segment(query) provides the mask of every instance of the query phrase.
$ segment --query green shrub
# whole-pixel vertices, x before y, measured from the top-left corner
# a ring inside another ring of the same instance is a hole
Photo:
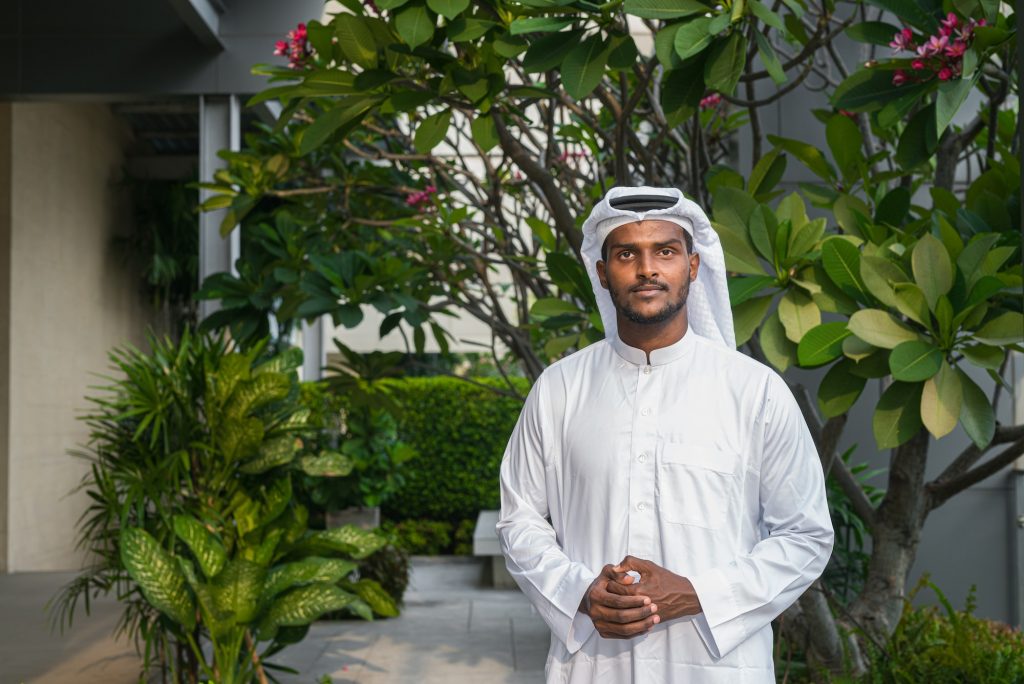
[[[417,555],[438,555],[448,553],[451,548],[453,525],[446,521],[441,521],[417,519],[418,520],[405,520],[398,523],[385,522],[383,526],[386,533],[392,534],[398,540],[398,544],[410,554]]]
[[[924,586],[934,591],[942,607],[914,608],[907,602],[900,624],[884,649],[871,649],[870,673],[862,680],[863,684],[888,684],[926,682],[930,684],[1010,684],[1024,682],[1024,634],[1001,623],[979,618],[972,614],[975,606],[973,587],[963,611],[955,610],[940,590],[925,577],[911,594],[911,600]]]
[[[475,519],[479,511],[499,508],[498,474],[501,458],[522,406],[521,401],[459,379],[447,377],[422,377],[387,381],[401,394],[403,407],[398,436],[419,454],[403,466],[404,485],[381,507],[385,516],[393,520],[426,519],[450,521],[454,524],[464,519]],[[518,391],[524,395],[530,387],[526,379],[516,379]],[[501,388],[501,381],[487,379],[480,381]]]

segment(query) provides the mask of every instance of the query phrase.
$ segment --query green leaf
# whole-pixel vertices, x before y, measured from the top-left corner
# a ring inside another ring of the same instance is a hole
[[[855,112],[871,112],[880,110],[893,100],[923,96],[929,86],[925,84],[896,86],[892,82],[893,72],[887,69],[872,68],[857,70],[843,81],[832,94],[832,103],[835,108]]]
[[[346,125],[358,120],[370,109],[381,101],[382,97],[357,97],[340,101],[322,114],[303,132],[299,149],[300,155],[306,155],[321,145],[334,133]]]
[[[888,259],[876,256],[863,255],[861,259],[860,271],[863,283],[869,292],[882,303],[893,308],[897,308],[897,297],[893,284],[908,281],[907,277],[897,265]]]
[[[292,462],[302,442],[292,435],[283,435],[263,442],[259,448],[259,455],[241,466],[238,470],[247,474],[261,474],[271,469]]]
[[[706,54],[702,54],[683,62],[680,67],[666,72],[663,81],[661,96],[661,103],[666,113],[681,118],[686,118],[696,111],[706,90],[703,75]]]
[[[550,317],[566,314],[581,314],[580,309],[574,304],[565,300],[557,298],[544,298],[536,301],[530,309],[531,316]]]
[[[264,619],[260,624],[259,633],[261,640],[272,638],[280,626],[301,626],[311,623],[324,613],[341,610],[357,600],[356,596],[330,583],[323,582],[295,589],[283,595],[275,601]]]
[[[878,449],[894,448],[907,441],[919,431],[922,425],[921,420],[920,401],[922,390],[922,383],[905,383],[896,381],[880,397],[873,416],[872,426]]]
[[[348,60],[367,69],[372,69],[378,67],[378,47],[372,31],[363,17],[345,13],[335,15],[333,22],[339,48]]]
[[[841,114],[831,116],[826,124],[826,138],[831,152],[841,175],[845,178],[850,178],[857,172],[859,164],[863,156],[861,150],[862,137],[858,126],[848,117]]]
[[[173,526],[176,536],[186,544],[199,563],[200,568],[206,578],[213,578],[222,570],[227,561],[227,554],[224,547],[216,536],[199,521],[189,516],[177,515],[173,519]]]
[[[358,560],[362,559],[372,554],[386,544],[386,540],[374,532],[361,529],[352,525],[347,525],[340,527],[314,533],[307,538],[304,543],[314,549],[346,553]]]
[[[884,378],[890,375],[890,370],[888,366],[888,357],[891,351],[883,349],[878,349],[877,351],[855,362],[851,370],[854,375],[868,379],[877,379]]]
[[[795,289],[789,289],[780,300],[778,308],[778,315],[785,329],[787,338],[793,342],[799,344],[807,333],[813,328],[821,324],[820,310],[810,297]]]
[[[349,456],[336,451],[323,450],[316,456],[308,455],[300,459],[299,466],[305,474],[314,477],[342,477],[350,474],[355,466],[353,459]]]
[[[775,148],[759,160],[752,170],[748,182],[748,190],[750,194],[756,197],[770,192],[781,179],[787,164],[786,157],[779,148]]]
[[[870,297],[860,275],[860,263],[861,257],[859,249],[846,239],[837,236],[826,239],[822,244],[822,264],[829,278],[845,293],[863,302],[870,302]]]
[[[571,50],[566,56],[562,64],[562,83],[567,93],[575,99],[582,99],[591,93],[600,82],[603,76],[610,46],[599,34],[595,34]]]
[[[833,212],[837,222],[844,232],[854,236],[865,237],[861,228],[862,223],[870,223],[871,211],[867,204],[859,198],[845,194],[840,194],[833,204]]]
[[[776,53],[769,40],[758,31],[754,32],[759,55],[764,66],[769,75],[776,84],[783,84],[787,79],[784,69]]]
[[[886,22],[874,21],[870,21],[852,25],[848,27],[845,31],[846,36],[855,41],[884,46],[888,46],[896,34],[900,32],[900,28]]]
[[[801,228],[793,230],[790,236],[788,254],[791,260],[804,257],[816,246],[823,236],[828,223],[824,216],[811,221],[806,222]]]
[[[778,15],[758,0],[747,0],[747,4],[751,9],[753,14],[765,24],[785,34],[786,31],[784,23]],[[755,35],[760,35],[760,31],[755,31]]]
[[[712,221],[713,226],[719,237],[725,254],[726,269],[739,273],[763,275],[764,270],[759,261],[757,256],[744,237],[731,227],[725,224]]]
[[[429,154],[445,138],[452,118],[452,111],[449,109],[427,116],[418,126],[414,136],[414,148],[422,154]]]
[[[624,0],[623,11],[627,14],[643,18],[654,19],[668,19],[701,14],[709,11],[710,7],[694,0]]]
[[[896,299],[896,308],[904,315],[918,323],[930,329],[931,324],[928,305],[922,290],[914,283],[895,283],[894,288]]]
[[[851,332],[865,342],[884,349],[892,349],[901,343],[919,339],[916,333],[887,312],[876,309],[862,309],[851,316],[848,325]]]
[[[976,79],[964,78],[953,79],[939,84],[935,102],[936,130],[936,136],[940,137],[975,86]]]
[[[766,288],[774,285],[775,279],[769,276],[740,276],[730,278],[726,281],[729,290],[730,304],[733,307],[749,299]]]
[[[724,40],[715,41],[708,56],[708,60],[705,64],[705,82],[710,89],[729,95],[735,90],[746,61],[746,38],[738,31],[734,31],[729,37]],[[677,34],[676,41],[680,40]]]
[[[488,115],[478,115],[471,121],[471,132],[474,141],[484,153],[498,145],[499,141],[494,121],[492,117]]]
[[[894,159],[903,169],[911,170],[929,161],[937,148],[938,138],[936,130],[935,105],[933,103],[918,111],[910,120],[900,137]]]
[[[763,353],[770,364],[780,372],[784,371],[789,367],[797,364],[798,360],[797,351],[797,346],[786,337],[785,330],[776,310],[765,319],[760,331],[759,340]]]
[[[557,68],[563,61],[568,53],[578,44],[583,32],[579,30],[562,32],[542,37],[538,40],[533,41],[523,58],[523,68],[526,73],[534,73],[547,71]]]
[[[921,398],[920,411],[923,424],[935,438],[940,438],[951,432],[955,428],[960,416],[962,400],[962,393],[959,375],[948,364],[943,361],[937,374],[925,382]]]
[[[886,194],[878,204],[875,217],[875,223],[886,224],[896,227],[900,227],[910,208],[911,202],[911,195],[904,187],[896,187]]]
[[[526,39],[508,34],[503,34],[496,37],[493,42],[493,45],[495,53],[506,58],[511,58],[516,56],[525,51],[530,47],[530,43]]]
[[[448,20],[452,20],[466,10],[470,4],[470,0],[427,0],[427,6],[436,13],[443,16]]]
[[[866,358],[878,350],[875,346],[871,345],[852,334],[843,340],[842,345],[843,354],[847,357],[858,362]]]
[[[915,280],[923,292],[930,309],[934,311],[940,296],[948,293],[952,287],[954,277],[953,268],[948,253],[941,241],[927,232],[919,239],[912,252],[912,268]]]
[[[979,344],[966,347],[962,350],[965,357],[973,364],[979,367],[994,370],[998,370],[1001,366],[1005,357],[1005,353],[1002,348]]]
[[[986,344],[996,346],[1003,346],[1013,344],[1019,344],[1024,338],[1024,315],[1017,312],[1006,312],[987,322],[973,335],[974,339]]]
[[[464,16],[460,16],[449,24],[447,28],[448,39],[453,43],[470,42],[479,38],[495,27],[500,25],[497,22],[475,17]]]
[[[824,180],[831,182],[835,180],[835,173],[831,166],[819,150],[811,145],[800,141],[769,134],[768,139],[774,145],[790,153],[804,164],[809,169]]]
[[[775,254],[774,237],[778,228],[776,219],[770,208],[762,205],[753,211],[748,222],[748,230],[751,241],[759,254],[770,262],[775,262]],[[770,221],[771,229],[767,226]]]
[[[983,449],[991,443],[995,429],[995,420],[994,411],[990,401],[984,392],[964,371],[957,369],[962,393],[962,398],[959,419],[965,431],[977,447]]]
[[[190,632],[195,626],[195,603],[186,585],[186,579],[172,557],[164,551],[152,536],[143,529],[130,527],[122,530],[120,537],[120,550],[121,560],[130,576],[138,584],[148,603]]]
[[[433,36],[436,24],[425,5],[416,2],[405,6],[396,13],[394,19],[394,25],[397,32],[404,42],[413,49],[428,42]]]
[[[399,610],[394,601],[378,582],[365,578],[359,580],[352,588],[355,594],[368,604],[375,614],[384,617],[395,617],[399,615]]]
[[[936,6],[931,2],[922,2],[918,0],[868,0],[868,3],[887,11],[915,27],[927,33],[935,33],[939,27],[933,12],[929,11],[930,7]]]
[[[514,20],[509,27],[509,32],[513,35],[519,35],[527,33],[557,32],[571,24],[573,20],[554,17],[521,17]]]
[[[998,234],[987,233],[973,236],[957,257],[957,265],[968,281],[968,285],[972,285],[981,275],[981,265],[986,257],[999,240]]]
[[[335,583],[343,579],[357,569],[358,565],[355,561],[332,558],[325,558],[313,556],[297,561],[276,566],[269,571],[266,576],[261,596],[261,603],[267,603],[278,594],[296,586],[318,582]]]
[[[938,372],[943,360],[943,353],[930,342],[915,340],[901,343],[894,347],[889,358],[889,366],[894,379],[909,382],[918,382],[926,380],[932,377]]]
[[[861,394],[867,382],[866,378],[860,377],[851,373],[853,362],[845,359],[831,367],[819,384],[817,400],[823,416],[830,418],[844,414],[852,407]]]
[[[747,342],[751,337],[762,321],[772,300],[772,295],[749,299],[733,308],[734,329],[737,348]]]
[[[634,66],[639,55],[634,39],[630,35],[620,36],[617,35],[612,37],[609,46],[609,52],[607,61],[609,69],[618,70],[629,70]]]
[[[712,18],[701,16],[681,25],[675,33],[674,45],[677,56],[681,59],[685,60],[701,52],[710,44],[712,36],[708,31]]]
[[[817,367],[830,362],[842,355],[842,342],[851,335],[845,322],[829,322],[818,325],[807,331],[799,341],[798,350],[799,363],[803,367]]]
[[[219,610],[231,614],[235,623],[241,624],[252,622],[259,611],[259,599],[266,571],[261,565],[243,558],[235,558],[229,562],[222,572],[214,580],[210,589]]]

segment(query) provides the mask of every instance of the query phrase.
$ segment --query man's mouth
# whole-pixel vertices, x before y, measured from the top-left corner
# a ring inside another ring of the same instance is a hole
[[[658,284],[645,284],[636,286],[630,289],[630,292],[654,292],[667,290],[666,286]]]

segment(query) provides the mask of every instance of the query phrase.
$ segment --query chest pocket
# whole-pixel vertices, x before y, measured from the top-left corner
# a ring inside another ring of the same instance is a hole
[[[658,467],[658,482],[657,489],[659,512],[669,522],[719,530],[725,525],[730,501],[736,501],[738,458],[735,454],[708,445],[666,442],[662,446]]]

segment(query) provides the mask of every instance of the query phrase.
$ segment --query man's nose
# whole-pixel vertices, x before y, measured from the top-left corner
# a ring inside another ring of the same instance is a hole
[[[638,259],[637,263],[638,267],[638,276],[647,279],[657,276],[657,266],[652,254],[641,254]]]

